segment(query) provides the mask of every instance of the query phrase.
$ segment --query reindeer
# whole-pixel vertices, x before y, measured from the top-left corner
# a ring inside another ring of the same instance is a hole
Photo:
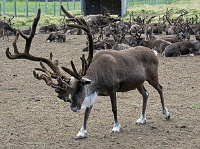
[[[95,42],[94,43],[94,50],[98,50],[109,49],[113,49],[111,48],[115,45],[116,41],[114,39],[110,38],[105,38],[101,41],[99,40]],[[88,51],[88,46],[83,49],[81,50],[85,52]]]
[[[55,31],[57,32],[51,32],[47,38],[46,40],[49,42],[55,41],[53,42],[62,42],[60,43],[66,42],[66,34],[65,36],[64,32],[60,31]]]
[[[82,126],[76,137],[79,138],[83,138],[87,137],[87,131],[86,129],[87,121],[93,105],[98,95],[99,96],[110,96],[111,103],[112,107],[112,111],[114,116],[114,124],[112,132],[120,132],[121,126],[118,120],[117,113],[116,92],[124,92],[136,89],[142,94],[143,98],[143,104],[142,113],[140,117],[136,122],[139,126],[146,123],[146,107],[148,96],[149,95],[143,84],[146,81],[155,88],[158,92],[160,96],[163,114],[164,114],[166,119],[170,119],[170,115],[167,109],[164,104],[164,100],[163,96],[162,87],[158,81],[158,58],[153,50],[142,46],[134,47],[124,50],[120,51],[110,50],[102,50],[93,55],[93,43],[92,36],[89,29],[84,21],[85,20],[78,20],[72,16],[61,5],[61,8],[65,15],[78,24],[71,24],[70,26],[81,28],[87,32],[89,43],[89,60],[85,61],[82,57],[82,69],[81,73],[77,73],[77,71],[72,60],[71,63],[73,71],[65,67],[61,68],[75,78],[72,88],[74,90],[71,97],[71,110],[76,113],[82,109],[85,109],[84,121]],[[63,95],[62,98],[66,98]]]
[[[155,25],[157,24],[150,24],[146,25],[145,30],[145,40],[151,40],[153,38],[153,34],[154,26]]]
[[[16,30],[12,28],[9,24],[1,20],[0,21],[0,32],[2,35],[3,41],[4,39],[4,35],[6,35],[9,42],[9,35],[8,31],[12,32],[14,35],[16,32]]]
[[[143,46],[153,49],[159,53],[163,53],[164,49],[169,45],[171,45],[171,43],[165,40],[159,39],[154,39],[150,40],[147,40],[149,41],[143,40],[142,39],[141,46]]]
[[[183,55],[188,55],[193,56],[194,54],[199,55],[200,53],[200,40],[199,35],[195,35],[196,39],[192,39],[188,41],[185,41],[173,43],[169,45],[165,48],[163,53],[164,57],[175,57]]]
[[[145,40],[151,40],[153,37],[153,32],[156,28],[157,24],[155,23],[150,23],[152,19],[156,17],[157,16],[153,16],[149,19],[148,20],[145,27]]]
[[[38,33],[47,33],[51,32],[58,31],[62,28],[55,24],[51,24],[49,25],[41,26],[39,29]]]
[[[28,37],[23,34],[18,30],[16,37],[13,43],[14,51],[15,55],[13,55],[9,52],[9,48],[7,48],[6,53],[7,57],[11,59],[26,59],[34,61],[41,61],[40,65],[43,68],[36,68],[34,71],[34,75],[37,79],[44,80],[49,85],[56,90],[59,98],[68,101],[68,95],[71,94],[71,99],[69,100],[71,103],[71,109],[73,112],[77,112],[82,109],[85,109],[85,112],[83,125],[76,137],[79,138],[85,138],[87,135],[86,127],[90,112],[91,112],[92,106],[98,96],[110,96],[113,114],[114,116],[114,124],[112,132],[120,132],[121,126],[118,120],[117,113],[116,92],[124,92],[136,89],[140,92],[143,97],[143,103],[141,117],[135,122],[139,125],[146,124],[146,108],[148,96],[149,94],[145,88],[143,83],[146,81],[156,89],[160,96],[163,114],[167,120],[170,119],[170,115],[164,103],[162,88],[158,81],[158,58],[153,50],[145,47],[140,46],[121,51],[109,50],[104,50],[97,52],[94,56],[93,51],[93,41],[91,32],[84,19],[79,19],[75,18],[66,11],[61,4],[61,8],[65,15],[72,21],[78,24],[67,24],[69,26],[83,29],[87,34],[89,42],[89,51],[87,61],[84,55],[81,57],[82,67],[81,71],[78,73],[72,60],[71,64],[73,71],[65,67],[60,67],[73,77],[69,78],[63,75],[58,67],[58,63],[53,62],[51,53],[49,59],[34,56],[29,54],[31,43],[34,36],[37,24],[40,18],[41,11],[39,8],[37,16],[34,20],[30,36]],[[19,35],[26,39],[25,49],[24,53],[19,53],[16,43]],[[52,72],[47,70],[43,63],[45,63],[54,71]],[[40,75],[35,71],[41,71],[45,74]],[[57,79],[57,83],[53,83],[53,79]]]
[[[21,30],[22,33],[26,35],[30,35],[31,31],[31,27],[30,27],[27,29]]]

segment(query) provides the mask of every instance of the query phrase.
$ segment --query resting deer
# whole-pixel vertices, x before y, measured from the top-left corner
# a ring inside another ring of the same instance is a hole
[[[59,69],[57,64],[52,62],[52,56],[48,59],[33,56],[29,54],[30,47],[32,39],[34,35],[35,30],[40,17],[40,8],[32,26],[32,30],[31,34],[28,38],[19,31],[16,35],[20,35],[27,40],[24,53],[19,53],[16,44],[17,36],[13,43],[15,55],[13,55],[9,52],[9,48],[7,48],[6,53],[8,58],[13,59],[21,59],[23,58],[35,61],[41,61],[46,63],[53,71],[53,74],[45,68],[41,62],[42,68],[35,69],[44,72],[44,74],[40,75],[34,70],[34,74],[37,79],[43,79],[47,84],[56,89],[57,94],[58,92],[58,97],[66,101],[66,97],[67,99],[70,92],[71,96],[71,111],[77,112],[82,109],[85,109],[85,112],[83,125],[76,137],[79,138],[85,138],[87,135],[86,127],[87,121],[93,105],[98,95],[99,96],[110,96],[112,106],[112,110],[114,117],[114,125],[112,131],[114,132],[118,132],[121,130],[121,126],[118,120],[117,111],[116,92],[124,92],[136,89],[141,93],[143,97],[143,101],[142,112],[140,118],[135,122],[139,125],[146,124],[146,108],[148,96],[149,95],[143,84],[146,81],[154,87],[158,92],[160,96],[163,114],[164,114],[166,119],[170,119],[170,115],[167,109],[164,104],[164,100],[163,96],[162,87],[158,81],[158,59],[156,55],[153,50],[145,47],[141,46],[120,51],[110,50],[106,50],[100,51],[93,55],[93,41],[92,36],[85,20],[75,18],[66,11],[61,4],[61,9],[70,20],[78,24],[69,24],[70,27],[77,27],[83,29],[87,34],[89,42],[89,53],[86,61],[84,54],[81,58],[82,65],[82,69],[80,73],[78,73],[72,60],[71,63],[73,71],[63,66],[62,69],[72,76],[74,77],[68,78],[61,73]],[[53,83],[52,78],[56,78],[58,81],[58,83]]]

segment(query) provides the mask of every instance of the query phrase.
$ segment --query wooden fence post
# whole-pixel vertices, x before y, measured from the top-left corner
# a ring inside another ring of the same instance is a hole
[[[56,16],[56,2],[54,2],[54,16]]]
[[[0,5],[0,17],[2,15],[1,12],[1,2]]]
[[[26,14],[26,18],[28,18],[28,0],[26,0],[26,10],[25,8]]]
[[[16,2],[14,2],[14,17],[17,17],[16,4]]]

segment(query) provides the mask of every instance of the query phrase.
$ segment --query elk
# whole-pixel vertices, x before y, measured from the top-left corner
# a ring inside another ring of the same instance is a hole
[[[165,106],[164,101],[163,95],[162,88],[158,81],[158,60],[157,56],[153,50],[142,46],[134,47],[124,50],[120,51],[110,50],[102,50],[93,55],[93,43],[92,36],[88,27],[84,20],[77,19],[72,16],[61,6],[62,11],[64,12],[66,16],[78,24],[71,24],[71,26],[83,29],[87,34],[89,42],[89,57],[90,61],[86,61],[82,59],[82,69],[81,73],[78,73],[74,65],[73,61],[71,61],[71,64],[73,71],[63,66],[62,69],[75,78],[72,88],[73,88],[71,99],[71,110],[76,113],[82,109],[85,109],[84,119],[83,124],[80,130],[76,136],[78,139],[87,137],[87,132],[86,127],[90,112],[95,101],[98,96],[109,96],[111,101],[113,116],[114,114],[114,125],[112,131],[113,133],[120,132],[121,126],[118,120],[117,111],[116,92],[124,92],[136,89],[140,92],[143,98],[143,103],[141,116],[136,122],[137,125],[141,125],[146,123],[146,109],[147,101],[149,93],[147,91],[144,86],[144,82],[146,81],[155,88],[158,92],[160,96],[162,108],[162,112],[167,120],[170,119],[170,114]]]
[[[116,92],[124,92],[136,89],[141,93],[143,100],[142,112],[140,118],[136,122],[138,126],[146,123],[146,108],[148,96],[149,94],[145,88],[143,83],[146,81],[156,89],[160,96],[162,108],[162,112],[167,120],[170,119],[170,114],[165,106],[162,88],[158,81],[158,58],[153,50],[142,46],[135,47],[120,51],[110,50],[102,50],[93,55],[93,42],[92,35],[88,26],[84,19],[75,18],[66,11],[61,4],[61,9],[68,18],[77,24],[67,24],[71,27],[81,28],[87,33],[89,44],[89,51],[87,60],[83,54],[81,58],[82,66],[82,70],[78,73],[72,60],[71,62],[72,70],[65,67],[60,67],[67,73],[73,77],[69,78],[62,74],[58,66],[58,62],[53,62],[51,53],[49,59],[34,56],[29,53],[30,48],[40,16],[41,10],[38,8],[38,13],[33,23],[30,36],[28,37],[23,34],[18,30],[13,44],[15,56],[9,52],[9,47],[6,51],[6,56],[11,59],[26,59],[34,61],[40,61],[41,68],[36,68],[33,72],[34,76],[39,80],[43,80],[57,92],[60,99],[67,101],[69,93],[71,94],[70,105],[72,111],[77,112],[82,109],[85,109],[84,120],[82,127],[76,136],[78,139],[87,137],[86,125],[93,105],[98,95],[99,96],[110,96],[113,114],[114,116],[114,124],[112,132],[120,132],[121,128],[117,115],[117,111]],[[23,53],[19,52],[16,44],[19,34],[26,40],[25,49]],[[43,63],[47,64],[51,68],[53,72],[47,70]],[[40,71],[45,74],[40,75],[35,71]],[[53,79],[58,80],[55,84]]]

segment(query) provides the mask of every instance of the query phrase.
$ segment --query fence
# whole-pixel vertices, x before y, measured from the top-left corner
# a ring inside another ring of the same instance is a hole
[[[59,15],[61,15],[61,11],[60,7],[61,3],[66,9],[70,11],[73,10],[81,10],[81,2],[80,0],[78,1],[72,0],[74,1],[65,0],[65,2],[61,1],[49,2],[46,0],[41,2],[37,1],[28,1],[28,0],[21,2],[20,1],[14,2],[7,2],[9,1],[4,2],[4,0],[2,0],[2,3],[0,3],[0,15],[12,16],[19,17],[25,17],[34,16],[37,12],[38,8],[41,8],[41,12],[44,14],[48,14],[56,16]]]
[[[128,0],[128,7],[130,7],[134,5],[143,4],[155,5],[162,4],[170,4],[181,0]]]
[[[27,1],[29,0],[24,1],[20,1],[14,2],[11,0],[0,0],[2,1],[0,4],[0,16],[2,15],[20,17],[26,17],[33,16],[37,13],[37,9],[40,8],[41,8],[42,13],[46,14],[55,15],[53,16],[61,15],[60,5],[62,4],[67,10],[81,10],[81,6],[82,0],[68,0],[62,1],[62,0],[51,2],[47,1],[49,0],[44,0],[41,2],[37,1],[39,0],[31,1]],[[127,0],[127,7],[130,7],[134,5],[143,4],[148,4],[152,5],[161,4],[170,4],[181,0]]]

